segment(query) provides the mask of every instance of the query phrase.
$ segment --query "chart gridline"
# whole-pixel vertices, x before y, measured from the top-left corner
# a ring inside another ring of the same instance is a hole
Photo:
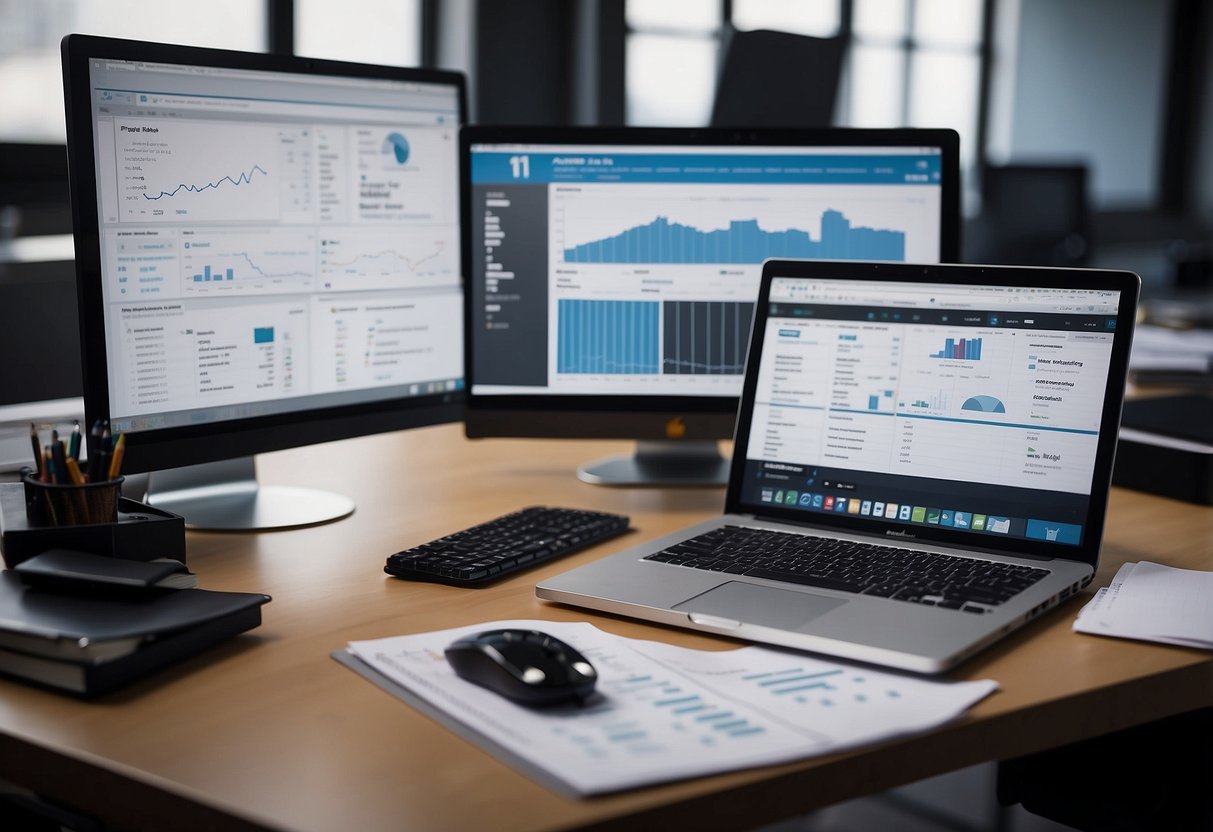
[[[661,371],[668,375],[740,375],[744,373],[746,353],[754,302],[708,301],[671,301],[663,303],[664,334],[663,338],[664,354]]]

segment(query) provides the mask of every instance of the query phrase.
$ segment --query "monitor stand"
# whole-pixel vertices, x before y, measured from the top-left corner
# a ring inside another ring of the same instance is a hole
[[[149,478],[146,501],[152,505],[183,516],[187,529],[214,531],[260,531],[289,529],[332,522],[350,515],[354,510],[354,502],[345,496],[324,491],[292,487],[259,485],[252,456],[155,472]]]
[[[590,484],[613,486],[722,486],[727,483],[730,466],[729,460],[722,456],[715,441],[658,441],[638,441],[634,454],[613,456],[579,466],[577,474],[579,479]]]

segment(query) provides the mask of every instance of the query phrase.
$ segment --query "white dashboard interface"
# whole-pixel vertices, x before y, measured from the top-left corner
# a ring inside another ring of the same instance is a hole
[[[93,59],[90,68],[111,420],[115,432],[156,429],[456,390],[462,387],[462,355],[458,180],[459,91],[454,85]]]
[[[979,532],[1079,544],[1091,489],[1121,293],[1116,291],[775,278],[772,284],[746,456],[751,473],[744,501]]]

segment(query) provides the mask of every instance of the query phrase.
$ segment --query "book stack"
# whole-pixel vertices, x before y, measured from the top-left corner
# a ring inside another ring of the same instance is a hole
[[[179,561],[131,561],[59,550],[36,556],[0,574],[0,674],[84,697],[97,696],[261,624],[261,606],[271,599],[263,594],[208,591],[196,588],[196,579]]]

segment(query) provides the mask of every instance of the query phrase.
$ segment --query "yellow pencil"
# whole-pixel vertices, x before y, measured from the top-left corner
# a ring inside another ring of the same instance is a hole
[[[77,485],[84,484],[85,480],[77,462],[73,457],[67,455],[65,466],[72,483]]]
[[[119,435],[119,437],[114,446],[109,466],[107,479],[112,480],[116,479],[120,473],[124,453],[125,439],[125,433]]]

